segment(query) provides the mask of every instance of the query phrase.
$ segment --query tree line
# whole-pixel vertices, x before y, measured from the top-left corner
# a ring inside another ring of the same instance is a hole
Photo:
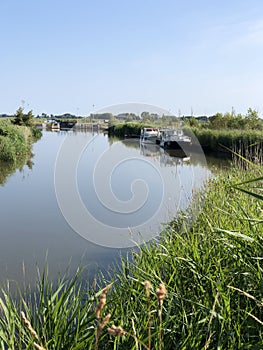
[[[186,124],[192,127],[201,128],[220,130],[221,129],[226,129],[257,130],[263,130],[263,120],[259,116],[257,111],[251,108],[250,107],[245,115],[238,113],[237,115],[233,109],[231,113],[228,112],[224,114],[222,113],[217,113],[209,118],[206,122],[200,123],[196,118],[192,117],[184,120]]]

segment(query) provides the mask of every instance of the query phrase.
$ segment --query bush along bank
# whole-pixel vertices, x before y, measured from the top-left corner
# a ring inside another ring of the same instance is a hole
[[[34,142],[42,136],[41,131],[36,129],[35,127],[21,126],[15,125],[9,120],[0,120],[0,160],[10,162],[16,162],[19,157],[25,156],[30,149],[33,142]]]
[[[126,123],[120,124],[116,124],[109,126],[108,131],[109,136],[115,136],[124,138],[125,137],[140,137],[141,129],[141,128],[145,127],[140,123],[132,122],[128,122]]]
[[[55,287],[46,275],[39,281],[38,290],[31,301],[21,294],[19,302],[15,302],[7,291],[0,299],[0,344],[11,349],[140,349],[226,349],[231,350],[244,349],[261,349],[263,340],[262,298],[263,294],[262,273],[262,254],[263,250],[262,235],[262,196],[258,188],[262,188],[262,169],[254,165],[250,172],[235,168],[231,171],[219,174],[208,184],[207,191],[196,198],[194,206],[166,227],[158,241],[140,247],[131,253],[131,258],[123,259],[121,265],[110,273],[111,277],[95,290],[81,288],[78,274],[71,280],[65,281],[61,278]],[[196,212],[200,213],[195,222],[191,220]],[[252,172],[257,179],[251,179]]]

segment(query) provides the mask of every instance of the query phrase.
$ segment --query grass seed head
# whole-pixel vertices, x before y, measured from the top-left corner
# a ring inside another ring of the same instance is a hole
[[[107,314],[103,320],[99,325],[100,330],[104,329],[104,328],[108,323],[111,317],[111,314]]]
[[[101,314],[104,307],[106,303],[106,296],[108,292],[111,287],[111,283],[110,285],[107,285],[102,291],[100,295],[100,298],[99,303],[96,308],[95,312],[95,316],[98,320],[99,319],[101,318]]]
[[[158,300],[161,305],[162,303],[165,298],[167,294],[167,291],[165,286],[162,282],[159,286],[160,287],[156,289],[156,295]]]
[[[112,326],[108,328],[108,332],[110,335],[117,336],[121,336],[125,335],[125,331],[123,330],[121,326],[117,326],[113,325]]]
[[[151,285],[150,281],[146,280],[144,283],[145,288],[146,290],[146,294],[149,299],[150,296],[150,289]]]

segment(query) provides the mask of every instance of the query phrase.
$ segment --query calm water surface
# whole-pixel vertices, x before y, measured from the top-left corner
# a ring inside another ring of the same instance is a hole
[[[119,257],[120,253],[124,254],[130,249],[121,243],[118,248],[115,241],[125,242],[128,230],[130,235],[140,232],[145,239],[150,239],[160,231],[162,224],[175,216],[178,210],[185,209],[190,204],[193,192],[203,185],[210,173],[207,168],[203,157],[190,155],[190,160],[184,160],[166,152],[154,145],[141,147],[138,140],[131,140],[114,142],[108,139],[107,135],[78,132],[44,132],[42,138],[33,147],[33,167],[25,166],[10,176],[4,184],[0,185],[0,199],[1,203],[0,218],[0,283],[7,278],[21,283],[24,279],[32,283],[36,274],[36,267],[43,269],[44,263],[48,263],[51,278],[55,278],[59,271],[64,272],[70,262],[72,268],[85,264],[93,274],[101,268],[106,270],[111,263]],[[87,147],[82,151],[81,156],[74,154],[74,149],[67,150],[67,159],[61,160],[59,177],[55,181],[67,193],[67,188],[71,186],[72,174],[76,175],[77,186],[80,199],[89,214],[89,219],[83,217],[83,224],[87,230],[85,238],[65,214],[65,210],[70,210],[80,216],[77,206],[67,198],[67,208],[63,210],[57,201],[54,177],[59,155],[66,139],[77,145],[87,139]],[[69,167],[77,158],[77,169]],[[1,164],[0,172],[4,170]]]

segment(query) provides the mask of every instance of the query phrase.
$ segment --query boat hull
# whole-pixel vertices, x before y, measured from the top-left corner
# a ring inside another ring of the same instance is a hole
[[[146,137],[141,137],[140,141],[142,142],[140,143],[147,144],[156,144],[156,141],[157,137],[155,136],[144,136]]]
[[[165,149],[184,150],[190,150],[191,146],[191,142],[183,141],[178,141],[168,140],[166,141],[162,141],[160,142],[160,146]]]

